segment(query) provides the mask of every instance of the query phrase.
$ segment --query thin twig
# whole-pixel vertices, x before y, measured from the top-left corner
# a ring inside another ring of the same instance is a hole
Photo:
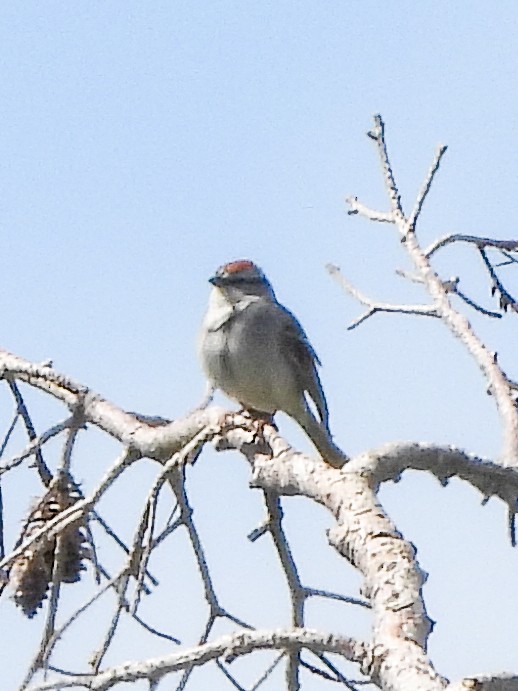
[[[62,535],[58,535],[56,541],[56,548],[54,558],[50,593],[45,624],[38,651],[30,666],[26,676],[23,681],[20,687],[20,691],[24,691],[27,687],[36,672],[41,668],[45,669],[45,663],[48,659],[47,650],[49,643],[54,635],[55,631],[55,624],[59,600],[62,576],[63,552],[63,540]]]
[[[129,581],[129,575],[127,575],[122,578],[121,588],[116,609],[112,617],[110,624],[100,647],[93,654],[90,658],[89,663],[94,674],[98,674],[102,662],[112,642],[119,624],[121,615],[125,607],[126,600],[125,597]]]
[[[0,447],[0,458],[2,457],[5,451],[20,416],[18,409],[14,415],[10,425],[7,431],[1,446]]]
[[[165,463],[150,489],[143,514],[136,533],[142,536],[138,543],[140,552],[137,567],[137,583],[134,600],[131,609],[132,615],[136,613],[140,600],[144,580],[151,553],[155,546],[154,533],[157,505],[161,491],[166,481],[172,478],[174,471],[183,464],[205,441],[207,437],[207,430],[204,429],[189,442],[179,453],[175,454]]]
[[[434,254],[441,248],[453,243],[460,242],[473,244],[478,248],[492,247],[497,249],[509,251],[518,251],[518,240],[499,240],[491,238],[457,233],[446,235],[433,242],[424,252],[425,257],[429,259]]]
[[[43,659],[48,668],[51,669],[48,660],[53,650],[57,643],[62,637],[64,633],[73,623],[111,588],[116,588],[121,580],[127,574],[124,569],[120,574],[106,582],[95,594],[80,607],[74,611],[62,625],[59,629],[55,630],[51,638],[48,643]]]
[[[131,614],[132,618],[144,628],[145,630],[154,635],[179,645],[181,644],[181,641],[177,638],[169,634],[160,631],[150,625],[144,621],[141,617],[136,614]]]
[[[330,599],[343,602],[347,604],[351,604],[370,609],[372,605],[368,601],[343,595],[336,593],[324,590],[307,587],[304,588],[306,596],[319,597]]]
[[[48,664],[48,670],[65,676],[72,677],[83,677],[88,676],[81,672],[77,672],[69,670],[52,665]]]
[[[247,691],[234,677],[223,664],[220,660],[216,659],[216,665],[232,685],[232,686],[240,691]]]
[[[22,418],[30,441],[37,439],[37,435],[30,416],[17,384],[13,379],[9,378],[7,382],[16,402],[18,412]],[[41,450],[38,445],[35,450],[35,456],[36,466],[41,480],[45,487],[49,486],[52,479],[52,475],[43,458]]]
[[[367,135],[376,142],[383,175],[390,199],[392,211],[395,222],[404,218],[404,214],[402,206],[401,199],[395,180],[389,158],[384,134],[385,126],[380,114],[374,116],[374,127]]]
[[[4,529],[3,506],[3,494],[1,484],[0,485],[0,559],[3,559],[5,555]],[[2,457],[16,426],[19,416],[18,409],[14,415],[10,425],[7,431],[1,446],[0,447],[0,458]],[[0,595],[3,591],[3,587],[0,584]]]
[[[37,437],[36,437],[25,447],[23,451],[9,459],[9,461],[0,466],[0,475],[1,475],[18,466],[26,459],[30,457],[31,455],[41,453],[41,448],[45,443],[65,430],[69,428],[72,418],[70,417],[47,430]]]
[[[457,287],[453,292],[456,295],[472,308],[478,311],[486,316],[493,318],[502,318],[502,314],[487,309],[477,303],[470,298],[465,294]]]
[[[178,529],[183,523],[182,518],[177,518],[174,522],[167,526],[153,541],[152,545],[153,549],[154,549],[164,541],[167,537]]]
[[[442,158],[447,150],[447,146],[438,146],[434,159],[423,182],[423,184],[417,196],[416,202],[407,222],[409,231],[414,231],[419,217],[421,213],[423,206],[441,162]]]
[[[84,424],[84,420],[83,407],[81,402],[78,402],[74,409],[73,414],[71,418],[62,456],[57,472],[66,475],[70,474],[70,470],[74,445],[79,431]]]
[[[209,606],[209,617],[204,632],[199,640],[200,645],[206,643],[213,626],[218,617],[225,617],[243,626],[248,627],[246,623],[227,613],[220,605],[213,585],[203,546],[193,520],[193,511],[189,503],[185,487],[185,467],[181,466],[169,473],[169,480],[175,494],[180,513],[180,520],[187,530],[205,593],[205,598]],[[184,691],[194,667],[190,665],[185,670],[177,687],[177,691]]]
[[[250,688],[250,691],[256,691],[269,677],[281,661],[285,655],[284,650],[275,658],[273,662]]]
[[[419,276],[417,274],[411,273],[405,270],[401,269],[396,269],[395,272],[399,277],[404,278],[414,283],[422,285],[424,284],[424,280]]]
[[[501,253],[506,259],[506,261],[496,263],[496,266],[500,267],[518,263],[518,257],[513,257],[509,252],[502,250],[501,249]]]
[[[198,642],[198,645],[202,645],[207,644],[208,638],[216,620],[216,615],[211,613],[207,622],[205,629]],[[176,686],[176,691],[183,691],[185,688],[192,673],[194,669],[194,665],[190,665],[185,669],[183,674],[177,687]]]
[[[295,561],[293,557],[289,543],[284,532],[282,524],[283,512],[279,496],[272,492],[265,491],[264,496],[269,518],[269,530],[286,577],[290,593],[292,612],[292,625],[301,629],[304,625],[304,607],[306,596],[306,592],[301,583]],[[300,687],[299,673],[300,655],[300,647],[289,651],[287,657],[287,667],[286,674],[288,691],[297,691]]]
[[[130,554],[130,549],[111,528],[101,515],[95,510],[91,512],[92,517],[100,524],[108,536],[112,538],[121,549],[128,555]],[[158,580],[147,570],[146,574],[149,579],[154,587],[157,587],[159,584]]]
[[[332,671],[335,676],[333,680],[341,683],[345,686],[352,691],[357,691],[355,684],[352,680],[347,679],[333,663],[328,659],[326,655],[322,653],[314,652],[314,655],[322,662]]]
[[[64,557],[64,540],[62,535],[58,535],[56,541],[56,547],[54,555],[54,561],[51,587],[47,612],[47,617],[45,625],[44,633],[40,647],[40,653],[43,655],[54,633],[62,580]]]
[[[345,278],[338,267],[327,263],[326,267],[331,276],[338,282],[345,291],[362,304],[369,308],[348,326],[348,330],[353,330],[376,313],[398,313],[412,315],[434,317],[438,317],[437,311],[434,305],[429,304],[419,305],[398,305],[387,303],[376,302],[367,297],[362,293]]]
[[[86,536],[87,541],[90,551],[89,557],[92,564],[95,575],[95,580],[98,586],[101,583],[102,571],[98,558],[97,551],[93,534],[91,527],[91,515],[87,515],[85,520],[84,525]]]
[[[319,676],[329,681],[337,682],[336,675],[332,675],[325,671],[317,667],[302,659],[300,661],[301,666],[317,676]]]
[[[219,612],[220,609],[218,601],[212,582],[203,546],[192,517],[193,511],[189,503],[185,487],[185,481],[184,470],[179,468],[174,472],[172,482],[177,501],[180,508],[182,523],[186,527],[200,574],[202,581],[206,599],[212,611]]]
[[[492,281],[492,294],[499,293],[499,302],[500,308],[505,312],[509,306],[514,312],[518,312],[518,303],[508,292],[503,286],[486,254],[485,250],[481,247],[479,247],[479,252],[490,274]]]
[[[144,581],[153,544],[153,535],[159,490],[152,493],[152,499],[146,505],[138,527],[136,533],[130,559],[131,567],[131,573],[135,576],[136,584],[133,600],[130,609],[131,615],[136,614],[144,587]],[[146,533],[148,534],[147,545],[143,546]]]
[[[370,208],[359,201],[357,197],[346,197],[346,202],[349,206],[348,215],[360,215],[371,221],[386,223],[395,223],[394,213],[390,212],[381,212]]]

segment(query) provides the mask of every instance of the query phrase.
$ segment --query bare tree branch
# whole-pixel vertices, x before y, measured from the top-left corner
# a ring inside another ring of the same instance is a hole
[[[449,690],[454,691],[518,691],[518,676],[512,675],[502,675],[498,676],[479,676],[467,678],[459,682],[450,685]]]
[[[93,424],[118,440],[124,445],[132,448],[142,456],[161,461],[166,460],[179,451],[203,428],[212,425],[223,424],[226,411],[214,407],[203,410],[196,410],[189,416],[158,427],[142,422],[135,416],[120,409],[82,385],[48,367],[37,365],[0,349],[0,375],[5,378],[17,378],[53,396],[73,409],[81,395],[83,399],[85,421]]]
[[[425,201],[440,165],[442,158],[447,150],[447,146],[439,146],[436,151],[435,157],[425,178],[422,186],[417,196],[414,208],[411,213],[408,222],[408,226],[410,230],[415,230],[415,227],[420,215]]]
[[[270,676],[274,670],[278,665],[284,657],[284,652],[281,652],[274,660],[273,662],[252,686],[249,691],[256,691]]]
[[[264,495],[269,517],[269,531],[273,540],[286,577],[290,593],[292,609],[292,627],[301,629],[304,625],[304,608],[306,593],[301,583],[293,556],[282,526],[283,513],[279,497],[274,493],[265,490]],[[300,687],[299,673],[300,657],[300,649],[296,648],[288,653],[286,677],[288,691],[297,691]]]
[[[499,293],[499,304],[501,309],[505,312],[509,308],[515,312],[518,312],[518,303],[503,286],[490,262],[484,249],[479,247],[479,251],[484,263],[487,268],[492,280],[492,294]]]
[[[264,425],[265,438],[273,453],[273,458],[268,457],[244,434],[237,430],[228,433],[219,448],[227,448],[230,444],[242,451],[254,463],[251,486],[272,490],[287,496],[300,495],[308,497],[327,507],[338,522],[329,532],[328,537],[331,544],[361,572],[364,578],[363,592],[371,599],[373,611],[373,643],[377,652],[369,670],[376,684],[380,678],[389,688],[396,670],[405,677],[393,688],[420,688],[418,684],[428,683],[430,689],[444,688],[444,681],[437,675],[424,651],[431,626],[424,604],[421,592],[424,576],[415,560],[414,548],[404,541],[382,509],[367,477],[350,462],[339,471],[295,453],[273,427]],[[392,563],[394,568],[388,575],[381,567],[382,563]]]
[[[442,280],[430,265],[430,257],[442,247],[461,240],[477,246],[503,308],[518,309],[499,279],[485,248],[498,250],[514,263],[518,242],[449,235],[423,251],[417,237],[417,225],[447,147],[440,147],[424,179],[410,215],[406,217],[388,152],[383,119],[377,114],[370,136],[377,145],[390,211],[376,211],[350,197],[350,212],[395,225],[414,268],[401,274],[423,286],[431,300],[427,305],[395,305],[371,300],[349,283],[333,265],[328,269],[346,291],[367,309],[349,328],[353,328],[378,312],[440,317],[481,369],[503,423],[502,459],[490,461],[450,446],[398,442],[360,453],[339,470],[295,451],[270,423],[258,426],[246,415],[215,408],[199,408],[179,420],[126,412],[47,364],[36,364],[0,350],[0,377],[5,379],[17,406],[0,451],[2,456],[18,420],[23,420],[31,444],[0,468],[0,474],[14,469],[32,454],[44,485],[66,477],[76,486],[71,476],[79,431],[92,424],[124,445],[122,453],[88,493],[63,506],[40,529],[38,525],[9,555],[1,555],[0,566],[6,573],[21,554],[34,554],[47,539],[58,543],[40,646],[21,687],[37,691],[78,687],[105,691],[119,684],[146,680],[150,689],[157,689],[170,673],[180,672],[174,686],[181,691],[190,683],[193,669],[211,662],[235,689],[259,689],[282,660],[286,660],[286,689],[298,691],[307,672],[351,690],[368,683],[393,691],[478,688],[491,691],[516,689],[516,677],[472,678],[451,685],[435,670],[426,650],[432,626],[421,592],[426,576],[417,562],[414,547],[404,539],[379,502],[378,493],[383,482],[398,481],[405,470],[412,468],[431,473],[444,485],[455,475],[481,491],[483,502],[495,495],[509,506],[509,527],[513,536],[518,500],[518,385],[508,377],[457,307],[462,306],[453,295],[486,316],[502,316],[479,305],[459,290],[459,279]],[[238,449],[251,465],[251,487],[263,489],[268,519],[248,536],[252,542],[268,532],[272,538],[288,586],[291,603],[291,626],[285,630],[258,630],[221,606],[186,483],[191,468],[207,441],[219,450]],[[114,655],[120,622],[131,615],[144,630],[177,645],[178,639],[151,626],[138,616],[141,596],[159,584],[147,568],[158,546],[180,528],[192,547],[196,575],[202,585],[209,613],[195,647],[148,660],[136,660],[102,669],[108,650]],[[327,535],[329,544],[361,574],[364,600],[303,585],[283,523],[283,508],[290,502],[279,497],[304,496],[327,508],[335,520]],[[60,569],[64,530],[85,519],[96,520],[123,550],[114,579],[97,559],[93,533],[102,531],[88,532],[96,579],[95,592],[58,627],[61,578]],[[145,457],[160,463],[142,504],[134,512],[136,528],[128,547],[97,514],[97,503],[130,466]],[[117,595],[107,627],[91,657],[91,674],[55,665],[55,648],[74,623],[110,589]],[[305,602],[311,596],[370,608],[372,631],[369,643],[305,628]],[[63,403],[73,413],[65,421],[37,436],[18,385],[21,381]],[[245,687],[231,668],[233,660],[258,650],[280,652],[252,687]],[[43,461],[43,444],[65,431],[55,479]],[[358,665],[366,680],[348,680],[328,654]],[[242,630],[213,639],[219,618],[227,619]],[[160,525],[166,484],[172,491],[172,500]],[[38,669],[44,680],[34,683]],[[135,581],[135,591],[129,589],[132,577]]]
[[[13,395],[16,402],[18,413],[21,417],[25,425],[28,437],[31,442],[37,439],[37,435],[23,398],[15,381],[8,379],[8,385]],[[52,479],[52,475],[44,461],[40,446],[35,446],[35,457],[37,469],[44,486],[48,486]]]
[[[486,316],[493,318],[501,318],[503,314],[496,312],[492,311],[485,308],[478,304],[461,291],[458,287],[458,285],[455,285],[454,289],[450,291],[456,295],[461,299],[469,306]]]
[[[425,257],[429,259],[434,254],[440,249],[450,244],[458,242],[473,244],[478,248],[493,247],[501,250],[505,250],[510,252],[514,251],[518,251],[518,240],[501,240],[485,237],[462,234],[450,234],[442,237],[432,243],[424,252]]]
[[[385,126],[380,114],[374,116],[374,128],[367,134],[376,144],[380,160],[383,176],[388,193],[395,224],[405,219],[401,202],[401,198],[395,180],[388,154],[384,133]]]
[[[381,118],[378,114],[374,119],[374,129],[369,135],[375,140],[380,157],[387,195],[390,201],[396,225],[407,252],[433,301],[435,310],[454,336],[460,340],[485,376],[489,390],[495,401],[503,426],[502,462],[513,467],[518,467],[518,411],[506,376],[496,362],[495,354],[490,352],[464,316],[454,308],[449,299],[448,292],[444,283],[432,268],[429,261],[430,253],[439,248],[438,244],[426,253],[420,246],[411,220],[404,215],[398,190],[387,152],[384,125]],[[443,152],[441,148],[422,189],[426,191],[422,201],[427,194]],[[452,240],[443,239],[441,246]],[[417,204],[416,208],[420,211],[422,204]],[[504,249],[514,249],[508,245]]]
[[[349,215],[353,215],[358,214],[372,221],[386,223],[395,223],[393,212],[382,212],[373,210],[360,202],[357,197],[347,197],[346,202],[350,208],[348,212]]]
[[[399,313],[411,315],[439,317],[438,313],[433,305],[397,305],[386,303],[376,302],[365,296],[345,278],[338,267],[328,263],[326,267],[332,277],[335,278],[345,291],[362,304],[367,306],[368,310],[362,315],[348,326],[348,330],[354,329],[370,317],[379,312],[394,313]]]
[[[50,428],[40,435],[34,438],[25,448],[22,452],[16,455],[4,464],[0,466],[0,476],[21,464],[25,460],[38,451],[48,441],[58,435],[65,430],[69,428],[72,421],[72,416]]]
[[[142,679],[159,679],[170,673],[194,666],[198,666],[219,658],[234,659],[260,649],[281,650],[294,646],[299,646],[312,650],[336,653],[348,660],[360,664],[366,660],[369,651],[362,643],[346,637],[322,633],[310,629],[280,630],[244,631],[230,635],[224,636],[213,642],[200,645],[182,652],[168,655],[141,662],[127,663],[119,667],[110,668],[97,675],[84,675],[68,678],[59,678],[59,689],[85,687],[93,691],[106,691],[121,682],[130,682]],[[30,691],[55,691],[56,681],[52,681],[30,687]]]

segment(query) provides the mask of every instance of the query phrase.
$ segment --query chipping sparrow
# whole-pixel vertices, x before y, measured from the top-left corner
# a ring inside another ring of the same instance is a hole
[[[245,408],[271,414],[279,410],[288,414],[303,428],[326,462],[335,467],[341,467],[348,459],[334,443],[329,430],[327,404],[316,367],[320,363],[302,327],[293,314],[277,301],[272,286],[259,267],[247,259],[229,263],[219,268],[209,282],[213,285],[199,340],[199,352],[203,367],[211,384],[239,402]],[[318,419],[308,404],[308,395],[318,414]]]

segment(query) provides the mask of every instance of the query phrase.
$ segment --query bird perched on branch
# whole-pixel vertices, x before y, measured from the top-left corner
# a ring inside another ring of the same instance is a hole
[[[293,314],[277,301],[273,288],[261,269],[250,260],[242,260],[229,263],[219,268],[209,281],[213,286],[200,334],[199,352],[203,367],[210,383],[246,408],[268,414],[283,411],[296,421],[305,431],[325,461],[334,467],[340,468],[348,459],[334,443],[329,429],[327,404],[317,370],[320,363],[302,327]],[[308,397],[313,405],[316,415],[309,404]]]

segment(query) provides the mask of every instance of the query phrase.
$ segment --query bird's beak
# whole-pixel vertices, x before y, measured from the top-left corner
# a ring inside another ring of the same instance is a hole
[[[215,275],[210,278],[209,279],[209,283],[214,286],[217,287],[218,287],[222,285],[222,280],[220,276]]]

